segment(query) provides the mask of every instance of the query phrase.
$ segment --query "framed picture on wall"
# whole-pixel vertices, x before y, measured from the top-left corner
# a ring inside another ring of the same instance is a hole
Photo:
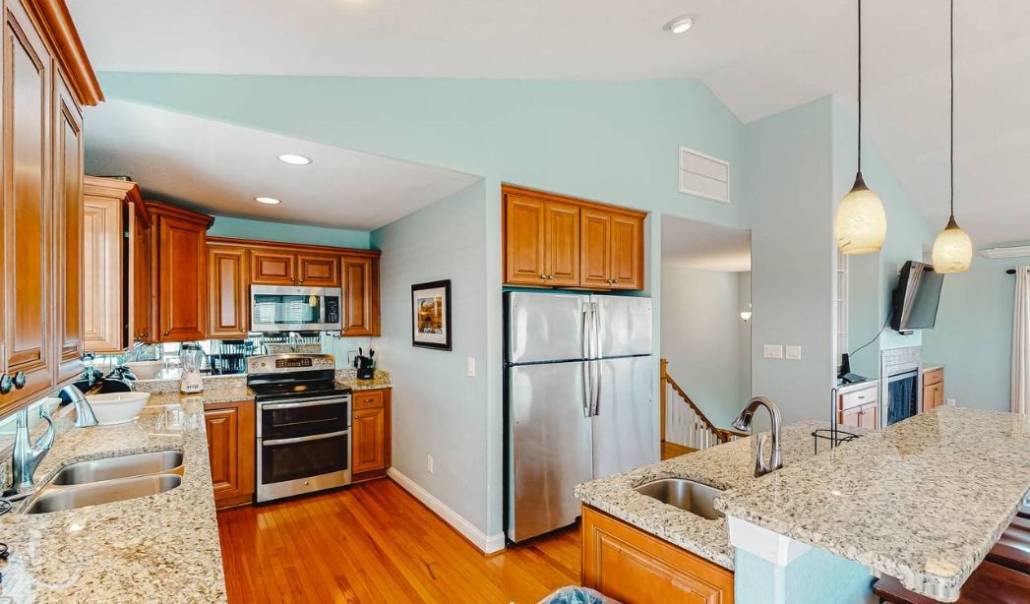
[[[450,351],[452,349],[451,310],[450,306],[451,280],[437,281],[412,285],[412,345],[418,347],[424,347]]]

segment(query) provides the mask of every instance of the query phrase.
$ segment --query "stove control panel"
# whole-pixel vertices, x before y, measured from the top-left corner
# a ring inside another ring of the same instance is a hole
[[[318,369],[331,369],[335,367],[335,359],[334,355],[324,354],[284,353],[283,354],[265,355],[250,357],[247,363],[248,374],[285,373]]]

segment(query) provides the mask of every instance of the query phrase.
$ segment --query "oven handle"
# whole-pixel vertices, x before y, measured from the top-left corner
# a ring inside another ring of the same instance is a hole
[[[302,437],[284,439],[268,440],[261,440],[261,446],[273,446],[295,444],[305,442],[327,439],[347,435],[350,430],[344,430],[336,432]]]
[[[310,401],[291,403],[264,403],[260,405],[261,410],[272,410],[289,409],[340,404],[349,403],[348,399],[338,397],[319,399]]]

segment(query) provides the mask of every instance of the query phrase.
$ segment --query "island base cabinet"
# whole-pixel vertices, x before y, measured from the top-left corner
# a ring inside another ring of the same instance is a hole
[[[671,602],[691,604],[732,604],[734,600],[733,573],[588,506],[583,506],[582,523],[582,581],[584,586],[598,591],[625,604],[665,604]]]
[[[255,490],[255,403],[251,401],[225,403],[210,403],[205,406],[205,426],[208,443],[211,472],[216,508],[220,509],[251,504]]]

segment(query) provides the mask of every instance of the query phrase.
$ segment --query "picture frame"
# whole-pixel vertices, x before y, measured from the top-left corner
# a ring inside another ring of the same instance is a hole
[[[443,350],[452,351],[451,298],[451,280],[440,280],[412,285],[412,315],[412,346]]]

